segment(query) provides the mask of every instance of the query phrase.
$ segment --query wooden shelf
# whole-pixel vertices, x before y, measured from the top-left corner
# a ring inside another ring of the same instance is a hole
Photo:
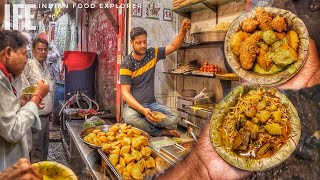
[[[172,11],[186,18],[189,18],[190,20],[191,14],[191,13],[204,10],[206,9],[210,9],[215,12],[217,12],[218,8],[218,6],[222,6],[221,5],[230,3],[236,1],[234,0],[206,0],[192,4],[176,9],[175,9]]]
[[[211,42],[201,42],[195,43],[188,45],[184,45],[179,48],[181,49],[193,49],[202,48],[217,47],[224,47],[224,41],[215,41]]]

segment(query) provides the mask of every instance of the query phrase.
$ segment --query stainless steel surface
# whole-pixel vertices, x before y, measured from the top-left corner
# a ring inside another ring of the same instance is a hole
[[[108,179],[106,178],[108,177],[100,172],[101,166],[101,158],[98,152],[94,149],[90,148],[85,144],[82,141],[79,135],[83,130],[83,129],[82,125],[84,121],[77,120],[77,121],[66,122],[66,124],[67,128],[70,133],[71,138],[76,146],[76,147],[80,154],[82,159],[90,173],[93,179],[99,180],[104,179]]]
[[[201,32],[193,33],[193,36],[196,42],[211,42],[220,41],[224,41],[226,35],[226,31],[208,31],[204,32]]]
[[[85,140],[84,142],[84,137],[88,135],[88,134],[93,132],[94,130],[99,129],[103,132],[108,132],[106,131],[110,130],[108,129],[114,125],[100,125],[102,126],[98,126],[90,128],[87,129],[82,131],[80,134],[80,138],[83,142],[87,144],[91,147],[97,149],[101,148],[101,146],[86,142]],[[133,129],[136,129],[140,131],[141,131],[141,135],[145,136],[148,140],[152,137],[149,134],[142,130],[134,127],[130,127]]]
[[[102,158],[106,163],[109,167],[113,173],[115,175],[116,179],[121,180],[123,179],[121,175],[117,170],[112,164],[109,160],[106,154],[101,151],[101,149],[98,149],[98,153],[100,154]],[[160,158],[167,163],[167,166],[172,166],[173,164],[165,158],[159,154],[154,150],[151,148],[152,149],[151,158],[152,156],[155,160],[158,156]],[[152,179],[152,177],[153,175],[149,176],[144,176],[143,180],[144,179]],[[155,169],[154,168],[156,175],[159,172],[161,172],[161,170]]]

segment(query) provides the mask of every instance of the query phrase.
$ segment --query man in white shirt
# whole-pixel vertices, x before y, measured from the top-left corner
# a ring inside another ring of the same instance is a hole
[[[53,79],[50,75],[47,65],[45,62],[47,58],[48,52],[48,43],[45,39],[41,38],[36,38],[32,44],[32,50],[34,57],[33,59],[29,60],[25,67],[24,74],[27,78],[30,84],[35,84],[37,80],[41,79],[46,81],[50,85],[50,89],[47,96],[43,99],[44,105],[45,105],[43,109],[39,110],[39,113],[41,121],[41,130],[38,130],[32,127],[32,136],[33,136],[32,140],[33,146],[32,144],[31,156],[30,158],[32,163],[47,160],[48,151],[49,143],[49,119],[51,115],[52,111],[52,105]]]
[[[22,73],[26,63],[27,63],[26,53],[26,47],[27,41],[21,33],[17,31],[0,31],[0,37],[1,41],[0,46],[0,145],[0,171],[12,165],[22,157],[29,158],[28,148],[25,140],[26,131],[32,126],[39,129],[41,125],[38,114],[38,106],[49,90],[49,86],[43,81],[39,80],[35,93],[29,102],[22,107],[20,105],[16,91],[12,84],[12,76],[18,76]]]

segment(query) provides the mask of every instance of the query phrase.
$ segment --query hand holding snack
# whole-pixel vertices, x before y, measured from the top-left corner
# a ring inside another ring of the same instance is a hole
[[[143,113],[147,119],[153,122],[157,123],[159,121],[153,117],[153,113],[152,112],[149,108],[145,108]]]
[[[189,19],[184,19],[182,22],[182,29],[184,32],[188,32],[189,31],[191,27],[191,23]]]
[[[37,84],[38,82],[35,92],[35,94],[39,94],[41,97],[42,98],[43,98],[47,95],[49,91],[49,87],[48,83],[44,80],[38,80]]]
[[[33,167],[27,159],[23,158],[20,158],[15,164],[8,168],[4,171],[0,173],[0,179],[22,179],[20,180],[28,179],[32,179],[34,180],[38,179],[42,179],[42,177]]]

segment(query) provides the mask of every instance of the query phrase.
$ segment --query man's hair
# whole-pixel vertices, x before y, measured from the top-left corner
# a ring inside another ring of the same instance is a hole
[[[144,34],[147,36],[147,34],[146,30],[140,27],[136,27],[132,29],[130,33],[130,39],[133,41],[137,35],[138,36]]]
[[[46,40],[43,38],[39,37],[35,39],[32,43],[32,48],[35,49],[35,47],[38,43],[42,43],[46,45],[48,47],[49,46],[47,40]]]
[[[28,41],[26,37],[20,32],[16,30],[3,30],[1,31],[0,32],[0,51],[4,50],[7,46],[8,47],[12,48],[15,52],[20,48],[27,45],[28,43]]]

